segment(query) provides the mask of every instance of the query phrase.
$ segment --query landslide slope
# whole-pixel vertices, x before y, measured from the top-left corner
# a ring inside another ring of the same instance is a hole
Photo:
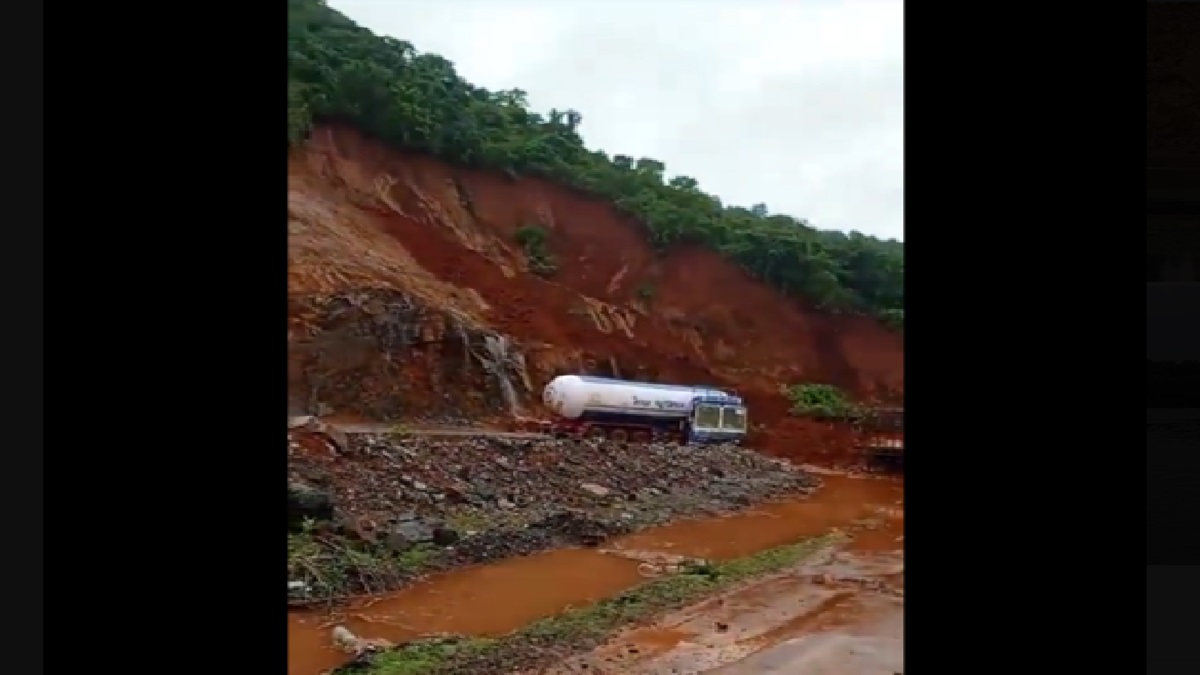
[[[500,174],[456,168],[437,160],[386,147],[345,126],[319,126],[305,144],[289,152],[289,290],[293,297],[293,335],[297,340],[321,333],[302,298],[379,297],[378,317],[396,297],[420,313],[408,327],[419,334],[394,355],[392,377],[376,377],[353,386],[333,407],[355,412],[353,401],[376,389],[408,388],[391,416],[461,412],[472,415],[505,412],[478,395],[478,378],[447,379],[445,358],[469,369],[469,350],[456,347],[462,332],[508,336],[523,355],[528,381],[517,385],[520,409],[536,413],[536,393],[551,376],[567,372],[587,372],[671,382],[710,383],[734,387],[749,399],[755,421],[773,425],[787,411],[780,384],[807,381],[831,382],[862,396],[885,396],[903,390],[903,337],[871,318],[814,311],[766,286],[714,252],[693,246],[679,246],[660,256],[651,248],[638,224],[616,213],[610,205],[538,179],[512,180]],[[525,251],[516,241],[518,228],[532,225],[543,228],[558,270],[548,278],[531,273]]]
[[[344,412],[376,419],[478,418],[538,414],[539,388],[554,374],[577,372],[735,388],[749,399],[752,420],[786,443],[783,385],[815,381],[835,384],[863,398],[890,398],[902,391],[903,260],[903,244],[851,233],[827,232],[758,204],[748,209],[724,204],[688,176],[669,176],[661,161],[587,149],[578,130],[583,116],[575,110],[532,111],[521,90],[490,91],[462,79],[448,60],[400,40],[376,36],[318,0],[289,0],[289,395],[294,408],[312,412]]]

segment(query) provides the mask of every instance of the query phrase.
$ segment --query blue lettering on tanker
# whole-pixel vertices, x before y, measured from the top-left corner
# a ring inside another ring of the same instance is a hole
[[[678,401],[668,400],[661,400],[643,399],[634,395],[632,398],[632,405],[636,407],[651,408],[655,408],[661,410],[684,410],[688,408],[687,404]]]

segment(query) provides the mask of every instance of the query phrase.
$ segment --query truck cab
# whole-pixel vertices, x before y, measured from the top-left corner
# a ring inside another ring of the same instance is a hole
[[[740,397],[724,395],[698,397],[694,399],[692,413],[687,421],[686,443],[690,444],[695,443],[727,443],[738,444],[746,434],[748,427],[748,418],[746,406]]]

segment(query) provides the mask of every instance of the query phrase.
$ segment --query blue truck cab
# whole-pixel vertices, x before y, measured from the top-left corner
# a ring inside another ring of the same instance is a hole
[[[741,397],[724,394],[715,396],[710,391],[707,395],[694,398],[692,412],[687,421],[687,431],[686,440],[688,444],[724,443],[739,444],[747,432],[748,424],[747,410]]]

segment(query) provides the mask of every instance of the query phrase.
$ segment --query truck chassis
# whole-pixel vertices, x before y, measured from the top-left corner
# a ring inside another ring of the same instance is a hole
[[[588,438],[600,440],[605,439],[622,442],[646,443],[656,441],[684,442],[683,434],[674,424],[668,429],[663,425],[641,424],[624,421],[575,420],[558,420],[550,424],[550,434],[557,438]]]

